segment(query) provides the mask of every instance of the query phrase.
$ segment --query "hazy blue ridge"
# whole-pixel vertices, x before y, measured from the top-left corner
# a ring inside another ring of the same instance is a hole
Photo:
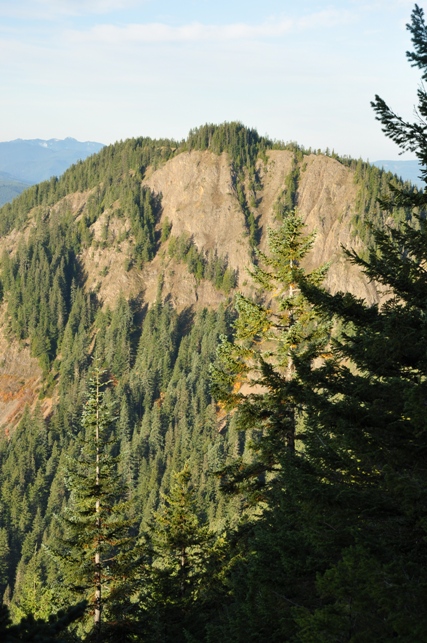
[[[425,186],[424,182],[420,179],[421,167],[417,160],[403,160],[399,161],[379,160],[372,163],[377,167],[393,173],[400,177],[404,181],[409,181],[420,188]]]
[[[7,172],[12,180],[33,184],[41,182],[48,179],[52,176],[59,176],[74,163],[100,151],[105,146],[101,143],[95,142],[80,142],[73,138],[67,138],[63,140],[55,139],[46,140],[40,139],[27,140],[19,139],[7,142],[0,142],[0,172]]]
[[[31,185],[30,183],[24,182],[11,178],[7,178],[7,173],[0,172],[0,207],[6,203],[12,201],[16,197],[20,195],[23,191]]]

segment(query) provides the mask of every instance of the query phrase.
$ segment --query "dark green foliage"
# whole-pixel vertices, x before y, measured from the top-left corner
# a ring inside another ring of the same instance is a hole
[[[411,151],[415,153],[422,166],[421,174],[424,181],[427,177],[426,170],[427,164],[426,125],[424,120],[427,113],[427,94],[422,84],[418,90],[417,120],[411,124],[399,116],[377,95],[371,104],[382,126],[383,132],[400,147],[401,151]],[[421,70],[423,80],[427,79],[426,53],[427,33],[423,9],[416,5],[412,13],[411,22],[407,27],[411,34],[414,51],[407,53],[408,59],[412,62],[412,66],[417,67]],[[425,205],[425,195],[421,194],[411,200],[411,194],[404,190],[396,191],[397,205],[409,204],[420,205]]]
[[[245,167],[255,169],[256,162],[259,156],[265,153],[266,149],[271,149],[273,145],[272,141],[264,137],[259,136],[256,130],[246,128],[243,124],[236,122],[233,122],[220,125],[207,124],[197,129],[190,130],[186,143],[186,147],[190,150],[194,149],[199,150],[209,150],[217,154],[227,152],[230,156],[236,172],[240,173]]]
[[[241,124],[232,122],[219,125],[206,125],[191,131],[186,141],[154,140],[147,138],[132,139],[103,148],[99,153],[69,168],[59,179],[54,177],[27,190],[11,204],[5,205],[0,212],[0,234],[6,234],[12,229],[22,229],[27,223],[31,212],[38,210],[43,218],[49,217],[52,206],[70,193],[91,191],[79,222],[80,242],[88,246],[91,241],[89,228],[103,212],[118,209],[116,213],[129,216],[131,220],[131,230],[134,241],[132,254],[128,259],[129,266],[133,263],[139,266],[153,257],[156,249],[154,227],[160,212],[160,202],[145,188],[140,187],[147,168],[156,168],[177,154],[189,150],[209,150],[216,154],[229,153],[232,165],[233,185],[244,215],[251,245],[255,248],[259,237],[256,209],[257,201],[257,192],[261,186],[257,163],[258,159],[265,161],[267,149],[293,149],[299,158],[303,151],[294,144],[288,145],[259,136],[256,131],[245,127]]]
[[[166,139],[154,140],[147,137],[132,139],[105,147],[98,153],[72,166],[59,178],[53,177],[49,180],[29,188],[11,204],[7,204],[1,209],[0,220],[0,233],[5,234],[13,228],[22,228],[26,224],[30,211],[40,207],[46,214],[50,207],[68,194],[93,190],[90,207],[85,215],[92,223],[103,210],[111,205],[119,192],[125,193],[127,188],[135,181],[139,183],[148,167],[156,168],[180,152],[195,149],[200,150],[209,149],[217,155],[225,151],[229,153],[237,172],[241,172],[244,166],[254,168],[257,157],[273,146],[272,142],[265,138],[237,123],[225,123],[219,126],[209,125],[191,131],[187,140],[178,142]]]
[[[112,382],[103,382],[105,375],[96,366],[88,385],[88,398],[82,414],[82,435],[74,451],[74,458],[70,457],[66,474],[67,486],[70,492],[70,499],[61,519],[64,535],[52,551],[60,563],[62,581],[66,587],[87,600],[89,609],[94,615],[94,629],[96,640],[100,640],[104,622],[126,619],[126,612],[129,608],[134,586],[134,579],[138,563],[138,551],[132,531],[132,523],[126,517],[127,490],[117,469],[116,459],[111,454],[113,439],[113,424],[117,419],[111,406],[106,399],[105,387]]]
[[[44,625],[57,607],[73,604],[70,585],[88,586],[93,552],[93,499],[102,486],[87,478],[93,451],[86,433],[93,424],[88,415],[82,428],[91,355],[110,371],[114,385],[105,390],[105,405],[116,409],[113,426],[105,432],[105,497],[112,507],[104,526],[119,531],[109,553],[121,576],[105,607],[104,640],[239,641],[424,640],[425,548],[425,304],[427,288],[424,282],[426,234],[423,210],[415,224],[411,211],[425,198],[407,186],[386,188],[389,176],[349,159],[361,189],[354,226],[364,239],[375,237],[366,224],[381,224],[370,259],[353,256],[369,276],[393,291],[384,307],[370,307],[346,294],[332,297],[317,288],[324,271],[305,275],[300,265],[311,244],[294,212],[304,151],[289,144],[295,160],[277,207],[282,227],[270,235],[270,252],[258,255],[253,275],[260,288],[255,298],[237,297],[236,340],[222,342],[215,386],[227,408],[215,405],[209,383],[209,369],[221,335],[230,339],[230,310],[175,311],[168,301],[161,303],[161,279],[157,303],[147,309],[141,301],[119,298],[113,309],[102,308],[95,294],[87,291],[79,253],[129,244],[126,268],[140,267],[155,256],[159,241],[200,280],[205,278],[227,293],[237,286],[237,276],[222,255],[201,253],[189,237],[172,237],[168,220],[159,231],[161,199],[142,186],[146,171],[189,149],[228,154],[233,166],[233,180],[253,248],[258,242],[257,212],[262,164],[269,149],[284,148],[235,123],[192,130],[187,142],[135,140],[111,146],[58,178],[34,188],[0,212],[0,231],[23,228],[35,216],[15,255],[4,255],[2,280],[10,318],[10,333],[29,343],[45,369],[43,394],[53,395],[52,407],[27,411],[17,429],[0,439],[0,585],[16,625],[23,616],[25,637]],[[61,550],[71,567],[61,575],[46,551],[58,549],[64,535],[53,515],[68,515],[69,543]],[[74,190],[91,191],[76,219],[57,201]],[[375,201],[383,193],[400,206],[393,214],[396,229],[389,233],[383,224],[387,217]],[[330,351],[324,350],[328,323],[335,316],[340,333]],[[222,471],[223,488],[239,494],[224,498],[212,473]],[[229,521],[233,527],[226,542],[217,536]],[[95,243],[91,226],[100,217],[101,232]],[[133,547],[137,533],[145,535],[146,547]],[[64,484],[64,471],[75,472],[69,488]],[[75,624],[71,635],[81,640],[84,631]],[[121,236],[116,238],[117,219],[123,221]],[[246,518],[235,528],[244,507]]]
[[[170,307],[157,305],[149,310],[145,320],[134,364],[129,379],[129,394],[132,401],[131,407],[137,411],[131,442],[133,475],[145,522],[150,519],[152,509],[157,507],[159,500],[159,490],[169,487],[171,470],[179,470],[187,460],[194,480],[199,480],[197,501],[201,507],[203,503],[211,521],[222,517],[215,482],[209,475],[225,457],[224,451],[229,445],[218,444],[215,411],[209,389],[208,378],[209,363],[213,358],[219,334],[227,331],[227,317],[221,309],[218,313],[204,311],[193,317],[188,310],[179,316]]]
[[[315,308],[338,323],[331,354],[313,368],[304,359],[294,358],[295,377],[302,383],[297,400],[306,408],[299,435],[301,451],[283,454],[277,484],[266,497],[269,509],[257,523],[250,538],[250,550],[256,553],[248,561],[248,572],[257,577],[257,586],[247,574],[244,578],[247,594],[242,597],[236,589],[235,617],[227,621],[226,633],[233,632],[236,622],[244,623],[243,615],[253,614],[246,636],[250,641],[253,630],[271,640],[325,641],[424,641],[427,630],[427,621],[422,607],[427,587],[427,550],[426,545],[427,489],[425,403],[427,395],[425,353],[426,341],[425,308],[427,285],[425,270],[427,231],[423,212],[416,226],[404,222],[394,228],[374,230],[375,245],[366,259],[350,252],[350,259],[360,266],[368,277],[387,288],[388,298],[382,305],[369,305],[346,292],[331,295],[303,280],[300,285],[304,294]],[[263,574],[274,552],[283,552],[274,577],[262,582]],[[417,52],[423,45],[418,42],[420,10],[415,8],[411,27]],[[420,205],[419,195],[403,190],[403,202],[397,194],[396,203],[415,206]],[[281,606],[281,619],[270,626],[266,617]],[[381,119],[392,138],[394,132],[384,110]],[[292,547],[293,535],[299,547]]]
[[[291,640],[297,631],[293,609],[314,594],[314,575],[318,570],[319,561],[310,549],[311,543],[310,511],[299,496],[306,483],[303,473],[298,475],[297,468],[299,460],[304,461],[301,440],[307,404],[301,379],[301,371],[310,370],[325,349],[329,336],[329,323],[309,302],[301,290],[303,284],[319,285],[325,276],[325,266],[307,275],[300,264],[311,248],[314,237],[304,235],[302,220],[293,212],[286,214],[280,230],[270,232],[269,254],[259,254],[259,264],[253,269],[253,275],[260,287],[257,299],[253,300],[240,296],[237,300],[238,317],[234,327],[234,341],[222,340],[213,374],[214,391],[231,415],[234,426],[245,435],[248,448],[219,472],[224,490],[230,494],[244,494],[247,507],[247,516],[238,527],[232,540],[232,556],[226,577],[231,597],[221,617],[212,623],[209,640],[244,641],[272,640],[277,641]]]
[[[0,223],[0,234],[6,234],[11,228],[20,228],[26,224],[29,212],[34,208],[41,207],[46,213],[52,205],[68,194],[96,189],[92,197],[92,206],[88,214],[90,219],[96,218],[101,212],[106,203],[105,198],[111,194],[111,189],[116,190],[121,181],[131,180],[132,176],[141,177],[148,166],[155,166],[166,161],[173,156],[179,146],[176,142],[168,140],[154,140],[142,137],[135,139],[131,139],[104,148],[97,154],[72,166],[59,178],[53,177],[49,180],[29,188],[15,200],[13,204],[8,204],[1,209]]]
[[[298,449],[275,448],[276,477],[263,496],[262,515],[239,528],[237,552],[243,552],[230,577],[233,595],[221,623],[215,625],[212,639],[233,641],[292,640],[308,642],[351,641],[424,641],[427,631],[427,622],[423,605],[427,588],[427,550],[426,545],[427,489],[425,404],[427,399],[426,376],[426,264],[427,230],[424,211],[415,211],[415,225],[405,211],[394,212],[395,228],[376,227],[371,235],[375,242],[366,258],[351,252],[349,258],[360,266],[368,278],[387,289],[388,299],[381,305],[369,305],[346,292],[331,295],[303,278],[299,282],[302,294],[318,314],[335,321],[336,330],[330,353],[315,363],[293,350],[294,405],[304,411],[297,431]],[[263,306],[251,306],[239,339],[239,353],[225,344],[223,384],[234,383],[251,355],[251,338],[262,338],[267,319]],[[270,414],[284,432],[288,423],[271,396],[272,370],[264,369],[267,388],[250,402],[234,390],[228,401],[241,405],[237,412],[250,425],[256,415],[250,406]],[[413,133],[425,127],[409,129],[378,98],[374,106],[389,136],[405,147]],[[416,6],[410,27],[417,55],[410,59],[420,61],[427,36],[422,11]],[[403,208],[418,208],[422,201],[418,193],[404,186],[398,189],[390,188],[394,203]],[[253,473],[254,460],[246,467],[241,464],[225,470],[235,489]],[[276,362],[280,363],[281,341],[280,333],[270,348]],[[258,453],[269,453],[269,436],[261,437]],[[418,139],[420,157],[427,161],[425,140]],[[279,381],[276,390],[286,393],[288,384]],[[282,325],[281,332],[286,339],[286,326]]]
[[[164,496],[160,508],[153,513],[149,535],[149,547],[153,561],[149,578],[144,580],[143,601],[145,608],[145,626],[144,641],[184,642],[190,640],[203,640],[207,623],[217,597],[221,590],[219,574],[224,553],[224,543],[200,519],[197,513],[195,489],[191,486],[191,473],[186,465],[183,470],[173,476],[170,492]]]
[[[297,155],[293,158],[293,164],[291,172],[287,176],[285,180],[285,190],[284,197],[282,202],[283,210],[283,215],[292,212],[297,206],[297,196],[298,184],[300,176],[300,171],[301,171]]]
[[[21,544],[33,525],[37,514],[37,506],[41,505],[46,498],[48,491],[49,478],[44,474],[50,450],[47,432],[41,417],[37,414],[32,417],[27,411],[16,430],[15,439],[9,443],[3,440],[1,444],[0,456],[2,465],[1,470],[1,537],[3,553],[6,557],[3,561],[2,570],[2,591],[7,583],[12,583],[14,572],[14,567],[20,559]],[[34,547],[40,544],[40,533],[34,535]]]
[[[27,242],[21,242],[17,254],[11,257],[5,251],[2,262],[2,276],[4,288],[8,295],[8,310],[12,332],[20,339],[29,339],[33,356],[37,357],[46,374],[52,361],[60,350],[63,354],[62,372],[70,374],[73,369],[81,369],[85,365],[89,329],[93,319],[97,303],[94,294],[83,295],[81,287],[84,280],[77,257],[84,242],[86,226],[78,228],[69,213],[60,209],[46,218],[40,214]],[[154,230],[159,210],[159,204],[150,191],[133,182],[127,191],[123,204],[127,209],[133,238],[130,261],[140,267],[143,263],[152,259],[157,248]]]
[[[161,232],[161,236],[160,240],[162,244],[163,243],[167,241],[170,235],[172,228],[172,224],[169,220],[165,218],[163,221]]]
[[[32,354],[39,359],[46,373],[60,346],[72,303],[71,291],[72,285],[78,274],[78,266],[76,259],[80,246],[79,236],[71,225],[71,216],[66,212],[58,212],[47,221],[41,216],[37,218],[36,225],[31,231],[27,242],[21,242],[15,255],[11,257],[5,251],[2,261],[3,270],[2,274],[4,287],[8,294],[8,311],[11,321],[11,329],[19,339],[30,339]]]
[[[186,144],[188,149],[209,150],[217,154],[227,152],[231,158],[233,186],[244,216],[251,246],[255,248],[259,240],[259,232],[256,213],[253,211],[257,201],[256,191],[260,186],[260,182],[257,164],[258,158],[266,158],[266,150],[273,148],[273,142],[264,137],[260,137],[255,130],[244,127],[241,123],[233,122],[218,126],[207,124],[197,129],[190,131]]]
[[[154,196],[148,188],[141,186],[142,175],[127,174],[120,182],[115,182],[104,195],[102,209],[112,208],[117,200],[120,204],[120,208],[115,214],[120,216],[125,215],[130,224],[129,234],[132,238],[131,252],[129,256],[130,264],[140,268],[145,263],[153,259],[156,251],[157,242],[155,232],[155,227],[159,217],[161,208],[160,199]],[[108,217],[104,229],[104,238],[102,242],[104,246],[110,245],[115,242],[114,238],[109,238],[108,229]]]
[[[216,411],[209,391],[208,369],[214,355],[219,334],[228,332],[228,316],[225,311],[193,313],[185,310],[180,316],[168,305],[157,304],[146,313],[139,304],[121,299],[113,311],[98,312],[94,323],[96,330],[96,350],[101,361],[111,365],[117,384],[106,392],[106,402],[117,403],[116,441],[106,447],[114,458],[120,450],[118,466],[119,482],[122,489],[128,488],[129,503],[124,508],[124,518],[135,522],[137,531],[141,521],[146,525],[159,504],[162,492],[171,486],[171,471],[181,469],[187,460],[194,482],[194,494],[200,519],[219,526],[236,509],[226,506],[211,473],[224,463],[227,453],[234,449],[234,439],[218,439]],[[21,424],[9,438],[0,440],[0,489],[0,533],[6,565],[2,569],[2,590],[8,585],[14,621],[30,613],[45,620],[55,608],[73,600],[63,582],[58,582],[58,569],[41,544],[55,551],[62,536],[60,528],[52,514],[62,514],[68,503],[68,492],[64,484],[64,470],[78,462],[79,448],[84,448],[81,421],[86,395],[89,344],[92,340],[91,299],[83,295],[83,290],[72,285],[72,305],[62,343],[62,356],[56,376],[59,380],[58,399],[48,424],[40,414],[27,413]],[[132,608],[129,613],[129,626],[133,632],[135,614]],[[85,483],[84,494],[93,490]],[[84,560],[76,554],[76,565]]]
[[[71,288],[71,306],[64,332],[61,344],[61,358],[59,370],[60,376],[60,386],[64,394],[68,394],[70,383],[77,379],[86,371],[89,364],[89,347],[91,336],[91,330],[97,306],[96,298],[93,293],[85,294],[83,288],[77,287],[73,281]]]
[[[387,218],[391,217],[398,225],[403,222],[411,220],[416,225],[415,221],[412,215],[412,209],[408,205],[395,208],[385,216],[384,204],[392,198],[396,190],[404,190],[413,197],[418,194],[418,189],[408,183],[403,184],[397,177],[374,166],[360,160],[353,165],[355,170],[354,179],[359,188],[357,199],[355,205],[355,213],[352,220],[352,235],[360,237],[367,246],[373,246],[375,242],[373,230],[379,227],[385,227]]]
[[[7,606],[3,604],[0,608],[0,638],[3,643],[13,643],[21,641],[28,643],[59,643],[69,641],[66,632],[67,627],[80,618],[86,605],[82,603],[62,611],[51,617],[46,621],[39,619],[35,619],[31,615],[22,619],[19,624],[12,625]]]
[[[423,166],[426,166],[427,160],[425,129],[425,125],[421,118],[425,115],[426,101],[426,93],[422,86],[418,91],[418,111],[420,119],[413,123],[405,122],[400,116],[396,115],[380,97],[376,96],[372,105],[377,115],[377,119],[381,122],[383,130],[387,137],[394,141],[402,150],[415,152]],[[408,28],[411,32],[413,44],[415,48],[415,52],[408,52],[407,57],[417,67],[422,70],[422,80],[427,79],[425,54],[427,38],[423,9],[416,5],[412,15],[412,21]]]
[[[427,586],[425,532],[427,499],[424,492],[427,484],[425,457],[427,441],[424,409],[427,392],[425,378],[425,306],[427,287],[424,269],[427,233],[424,220],[420,220],[418,231],[406,224],[399,229],[375,233],[376,245],[367,262],[353,254],[351,259],[358,263],[369,277],[387,286],[392,296],[381,307],[368,305],[348,294],[307,293],[317,305],[340,320],[343,334],[335,340],[333,358],[305,379],[311,392],[304,437],[305,451],[311,470],[313,485],[328,504],[329,522],[335,526],[336,533],[329,536],[329,554],[336,559],[317,584],[321,605],[310,615],[302,613],[301,620],[307,632],[323,632],[323,637],[334,628],[341,632],[348,630],[348,610],[351,602],[353,636],[367,636],[376,633],[379,638],[399,636],[406,640],[422,640],[427,628],[421,607]],[[320,502],[312,511],[312,520],[321,525]]]
[[[231,290],[237,286],[237,272],[228,267],[228,263],[227,258],[222,257],[218,257],[217,252],[204,254],[199,252],[192,238],[185,234],[178,237],[172,237],[169,242],[168,251],[169,255],[180,261],[184,261],[187,265],[190,273],[194,274],[197,280],[207,279],[213,283],[218,290],[221,290],[228,294]]]
[[[122,297],[119,297],[116,307],[112,313],[109,309],[104,313],[99,310],[95,323],[97,330],[97,336],[96,349],[98,354],[103,356],[105,363],[109,365],[109,368],[116,378],[120,378],[128,373],[133,364],[136,350],[136,345],[139,335],[136,327],[139,310],[138,303],[133,301],[129,302]]]
[[[206,260],[203,254],[199,252],[192,238],[188,235],[184,233],[179,237],[172,237],[169,242],[168,251],[169,255],[180,261],[184,261],[187,265],[190,272],[195,275],[196,279],[201,280],[204,276]]]
[[[248,433],[251,455],[250,460],[239,459],[222,471],[223,484],[230,490],[247,488],[255,502],[259,499],[261,490],[271,478],[271,474],[280,470],[280,459],[286,449],[294,450],[297,426],[302,410],[298,397],[299,384],[295,377],[295,360],[310,364],[324,348],[328,338],[327,328],[301,293],[301,283],[319,284],[325,276],[325,266],[307,275],[301,267],[301,262],[309,251],[314,240],[313,235],[304,237],[302,220],[293,211],[285,217],[281,229],[269,232],[269,255],[258,253],[261,266],[254,266],[252,274],[260,289],[256,300],[239,295],[236,300],[238,315],[234,328],[233,343],[223,337],[219,347],[217,363],[213,371],[213,392],[229,412],[237,409],[235,423],[237,428]]]

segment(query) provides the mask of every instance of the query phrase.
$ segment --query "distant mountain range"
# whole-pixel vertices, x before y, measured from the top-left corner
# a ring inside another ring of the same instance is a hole
[[[22,192],[29,185],[38,183],[48,179],[52,176],[59,176],[74,163],[100,151],[104,145],[97,142],[80,142],[73,138],[67,138],[63,140],[55,139],[44,140],[40,139],[33,139],[29,140],[19,139],[7,142],[0,142],[0,205],[9,201]]]

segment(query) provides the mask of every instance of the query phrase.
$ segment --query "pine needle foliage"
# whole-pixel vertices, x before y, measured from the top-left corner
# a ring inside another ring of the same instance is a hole
[[[328,326],[302,293],[301,284],[319,285],[325,279],[326,265],[307,274],[301,263],[313,247],[314,235],[305,235],[303,220],[293,211],[286,214],[280,228],[269,232],[269,253],[258,252],[259,264],[253,267],[251,274],[259,288],[258,297],[250,298],[239,294],[236,299],[237,318],[232,340],[223,337],[218,349],[217,362],[213,369],[213,394],[231,415],[236,410],[235,425],[238,430],[253,434],[249,443],[250,453],[248,460],[240,458],[222,470],[222,480],[225,488],[232,492],[245,489],[254,502],[260,498],[260,491],[268,486],[268,479],[275,479],[269,475],[280,470],[280,459],[285,449],[296,450],[297,428],[303,412],[298,393],[300,387],[294,366],[296,361],[306,364],[308,368],[325,347],[328,339]]]
[[[422,166],[421,175],[424,181],[427,179],[427,91],[422,83],[417,92],[418,104],[415,110],[416,122],[408,122],[393,111],[382,98],[377,95],[371,104],[386,136],[396,143],[403,153],[407,151],[415,153]],[[427,30],[425,22],[423,9],[416,4],[411,16],[411,22],[407,24],[407,28],[411,34],[411,38],[414,49],[406,54],[413,67],[418,67],[421,71],[422,82],[427,80]],[[395,205],[412,206],[424,206],[427,202],[425,192],[419,192],[416,197],[406,190],[394,189]]]
[[[106,389],[112,382],[105,379],[106,373],[96,366],[88,383],[88,398],[82,414],[82,433],[74,460],[69,457],[66,480],[70,495],[69,502],[60,519],[64,529],[61,546],[55,553],[60,560],[64,585],[88,602],[88,611],[93,614],[93,633],[96,640],[101,640],[101,633],[112,620],[126,620],[126,613],[129,608],[133,591],[132,584],[138,565],[138,558],[133,523],[126,517],[128,512],[126,487],[117,469],[118,459],[111,454],[114,441],[112,427],[117,419],[114,409],[106,399]]]
[[[153,512],[150,531],[147,535],[148,546],[152,556],[152,566],[144,583],[142,603],[146,610],[145,614],[144,641],[161,641],[165,643],[184,643],[188,641],[205,640],[205,629],[215,610],[218,598],[224,594],[221,584],[222,565],[225,558],[225,547],[224,540],[209,528],[207,522],[200,517],[196,505],[196,491],[192,483],[189,466],[186,464],[182,470],[174,474],[170,491],[164,495],[159,509]]]
[[[427,620],[423,606],[427,589],[427,494],[427,439],[426,418],[427,382],[426,373],[427,229],[425,217],[425,193],[411,193],[403,188],[394,190],[394,199],[382,204],[390,207],[411,206],[416,223],[402,222],[394,227],[373,230],[375,243],[366,259],[353,252],[348,253],[350,260],[360,266],[368,279],[378,284],[386,297],[381,304],[372,305],[348,293],[331,294],[315,288],[304,288],[305,294],[316,307],[337,320],[342,331],[335,336],[333,357],[322,366],[304,376],[310,400],[303,433],[310,493],[299,496],[310,508],[313,551],[321,552],[327,542],[327,548],[319,558],[316,592],[316,604],[295,610],[300,641],[350,640],[355,641],[383,640],[424,641],[427,633]],[[424,167],[423,176],[427,178],[426,95],[423,88],[418,91],[420,120],[412,125],[399,117],[377,96],[373,106],[387,136],[398,144],[401,149],[415,151]],[[415,51],[407,57],[426,73],[427,30],[422,9],[415,5],[409,26]]]

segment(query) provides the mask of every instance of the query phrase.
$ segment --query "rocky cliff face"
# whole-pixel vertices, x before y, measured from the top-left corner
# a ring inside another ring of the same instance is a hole
[[[200,252],[210,252],[227,258],[229,267],[239,272],[239,289],[250,292],[252,287],[246,269],[251,263],[251,248],[244,215],[237,196],[230,160],[227,154],[216,155],[208,151],[192,151],[179,154],[155,170],[148,168],[142,183],[161,199],[161,212],[157,227],[159,232],[165,220],[169,222],[171,236],[189,235]],[[200,307],[215,307],[228,297],[209,281],[196,279],[186,266],[168,254],[169,239],[159,244],[155,257],[141,269],[129,268],[125,261],[132,241],[129,222],[119,211],[120,203],[112,203],[92,226],[92,242],[79,258],[85,277],[85,288],[96,292],[103,305],[112,307],[119,296],[138,297],[150,306],[160,294],[162,299],[168,298],[179,309],[189,306]],[[374,303],[379,296],[374,284],[369,284],[354,266],[350,265],[343,256],[342,247],[359,249],[363,247],[352,227],[358,188],[354,180],[354,173],[335,159],[319,155],[308,155],[299,162],[299,176],[296,200],[299,212],[306,223],[308,231],[315,230],[318,236],[308,262],[308,269],[327,261],[332,262],[326,284],[332,291],[347,290]],[[16,421],[26,404],[35,405],[42,381],[40,368],[26,345],[11,339],[5,305],[3,305],[0,339],[2,354],[0,362],[0,425],[7,426]],[[255,198],[249,206],[257,220],[261,248],[265,248],[268,229],[279,225],[274,206],[286,194],[286,180],[295,166],[294,152],[284,150],[270,150],[258,164],[258,180]],[[49,209],[51,213],[67,204],[77,221],[83,215],[92,191],[70,194]],[[0,249],[14,252],[21,238],[27,236],[31,220],[26,229],[12,232],[0,240]],[[49,400],[43,400],[45,412],[49,412]]]
[[[156,193],[162,195],[163,217],[172,222],[172,235],[179,235],[185,232],[193,238],[199,250],[215,250],[220,255],[227,255],[230,266],[238,270],[240,275],[239,287],[243,287],[247,277],[244,269],[251,264],[249,242],[243,214],[235,194],[227,155],[216,156],[208,152],[191,152],[180,155],[149,176],[146,184]],[[301,170],[297,195],[298,211],[305,221],[308,231],[316,231],[316,241],[309,259],[308,268],[331,262],[326,284],[332,291],[347,290],[373,303],[378,296],[374,285],[368,283],[358,270],[345,259],[342,248],[362,249],[363,245],[352,228],[357,192],[353,172],[334,159],[325,156],[311,155],[305,158]],[[286,178],[292,170],[293,152],[271,150],[268,154],[268,163],[260,163],[261,188],[257,193],[257,205],[254,209],[261,232],[261,247],[265,249],[268,229],[279,226],[274,206],[284,193]],[[214,305],[218,300],[205,284],[196,285],[195,280],[187,280],[171,261],[161,262],[161,255],[148,267],[145,281],[148,301],[153,301],[155,295],[153,286],[160,272],[165,271],[164,295],[170,294],[177,305]],[[172,271],[178,276],[171,279]]]

